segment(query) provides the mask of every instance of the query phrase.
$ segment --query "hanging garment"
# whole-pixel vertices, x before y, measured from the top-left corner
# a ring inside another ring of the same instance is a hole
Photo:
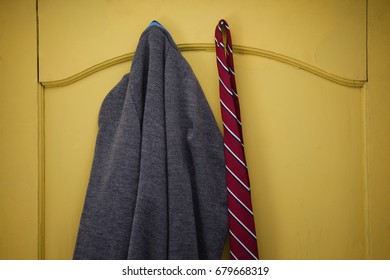
[[[236,87],[231,36],[229,26],[225,20],[220,20],[215,30],[215,38],[217,61],[217,65],[219,77],[220,104],[224,130],[224,150],[226,170],[226,180],[228,192],[229,231],[230,235],[230,254],[232,259],[247,260],[254,259],[258,259],[258,251],[256,233],[250,193],[250,185],[248,171],[246,163],[238,96]],[[226,47],[223,41],[223,29],[226,29]]]
[[[227,222],[227,194],[224,170],[223,139],[203,92],[191,68],[181,54],[167,30],[155,22],[143,32],[134,56],[130,73],[125,75],[106,97],[102,105],[99,116],[99,129],[92,168],[74,254],[74,259],[220,259],[228,229]]]

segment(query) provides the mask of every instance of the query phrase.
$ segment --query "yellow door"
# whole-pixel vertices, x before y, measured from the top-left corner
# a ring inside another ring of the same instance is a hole
[[[311,258],[363,258],[364,233],[362,216],[363,208],[363,192],[361,154],[362,147],[361,90],[362,83],[341,85],[290,65],[271,58],[236,54],[236,74],[241,104],[249,170],[253,187],[254,208],[261,256],[267,259]],[[170,32],[177,43],[213,43],[215,25],[221,17],[229,22],[235,44],[270,51],[294,59],[348,80],[365,80],[365,1],[285,1],[281,3],[277,1],[231,1],[201,1],[196,5],[183,5],[183,1],[93,1],[39,1],[40,41],[40,77],[42,81],[52,81],[68,77],[106,60],[134,51],[141,33],[153,19],[160,21]],[[45,257],[49,259],[64,259],[71,258],[92,161],[97,127],[97,115],[103,98],[130,67],[130,61],[113,66],[65,86],[53,83],[45,83],[45,226]],[[218,85],[214,52],[184,52],[197,76],[220,124]]]
[[[7,213],[0,216],[0,258],[29,258],[68,259],[72,257],[92,161],[97,130],[97,118],[101,103],[108,92],[131,67],[131,53],[135,51],[140,35],[152,20],[157,20],[168,29],[196,74],[220,126],[221,122],[215,54],[212,49],[214,42],[214,29],[219,19],[225,18],[230,26],[234,43],[236,75],[242,115],[260,255],[264,259],[344,259],[389,258],[390,245],[389,230],[389,173],[382,170],[390,165],[389,150],[390,130],[380,121],[389,117],[387,94],[390,84],[380,73],[390,73],[384,42],[390,43],[390,35],[385,27],[390,25],[389,6],[383,1],[370,1],[368,7],[365,0],[277,1],[198,1],[194,4],[176,0],[168,1],[155,0],[141,1],[117,0],[59,1],[37,0],[37,18],[34,1],[25,1],[23,13],[15,3],[0,10],[3,19],[12,10],[15,17],[9,17],[10,24],[0,26],[10,34],[29,29],[30,38],[7,36],[14,42],[32,46],[15,65],[21,68],[26,59],[33,70],[22,78],[6,70],[0,73],[16,86],[18,95],[11,95],[14,86],[2,81],[1,110],[1,129],[9,133],[24,125],[19,144],[14,136],[1,137],[1,148],[8,151],[2,159],[2,184],[0,200]],[[1,51],[14,57],[16,49],[1,44]],[[28,109],[23,109],[15,101],[25,97],[29,99]],[[372,71],[374,78],[366,84],[367,71]],[[28,250],[25,254],[19,240],[24,240]],[[27,166],[18,177],[20,162]],[[367,38],[366,30],[380,37]],[[36,56],[37,37],[39,41],[38,66]],[[21,208],[13,203],[19,195]],[[26,190],[26,179],[34,182]],[[370,53],[366,44],[378,51]],[[37,83],[18,83],[20,79]],[[36,79],[39,71],[39,88]],[[1,1],[1,9],[7,1]]]
[[[38,223],[37,198],[38,191],[37,144],[37,59],[36,7],[34,1],[16,0],[18,1],[0,1],[0,259],[37,259]]]

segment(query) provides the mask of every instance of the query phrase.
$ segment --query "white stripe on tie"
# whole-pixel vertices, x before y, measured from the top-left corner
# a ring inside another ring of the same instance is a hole
[[[225,66],[219,58],[218,56],[217,59],[218,61],[224,69],[229,73],[229,69]]]
[[[233,173],[227,166],[226,164],[225,166],[226,168],[233,177],[244,187],[249,191],[250,191],[250,188],[239,179],[238,176]]]
[[[243,165],[247,170],[247,167],[245,163],[230,149],[226,143],[224,143],[225,148]]]
[[[223,125],[234,138],[241,143],[242,146],[244,146],[239,137],[234,134],[227,126],[223,121]]]
[[[237,197],[229,188],[230,187],[227,187],[228,191],[241,205],[242,206],[253,216],[253,212]]]
[[[254,255],[253,254],[238,238],[233,234],[231,230],[229,230],[230,234],[234,237],[237,242],[239,242],[242,247],[255,259],[258,260],[256,256]]]
[[[233,94],[226,86],[221,79],[220,77],[219,80],[227,92],[232,96],[233,96]]]
[[[240,121],[238,119],[236,115],[226,106],[222,100],[221,98],[220,101],[224,108],[231,114],[233,118],[235,118],[238,123],[240,126],[242,125]]]
[[[241,226],[245,228],[252,236],[253,237],[257,240],[256,235],[253,234],[251,230],[246,227],[231,211],[232,210],[228,209],[229,212],[237,222],[239,222]]]

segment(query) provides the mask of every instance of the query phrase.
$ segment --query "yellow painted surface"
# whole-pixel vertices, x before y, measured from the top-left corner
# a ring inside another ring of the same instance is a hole
[[[368,42],[369,52],[368,60],[369,80],[367,88],[367,150],[368,154],[367,167],[368,178],[367,179],[368,187],[369,249],[370,258],[375,259],[390,259],[390,94],[390,83],[389,79],[390,69],[390,5],[389,1],[369,0],[369,38]]]
[[[37,259],[37,160],[37,98],[36,91],[37,87],[36,24],[35,1],[0,1],[0,149],[0,259]]]
[[[284,54],[321,68],[329,72],[353,79],[365,79],[365,0],[349,0],[343,1],[333,0],[323,1],[297,0],[293,1],[255,0],[246,0],[242,3],[234,0],[217,1],[205,0],[184,2],[180,0],[161,1],[157,0],[136,1],[132,0],[121,0],[109,1],[103,0],[63,1],[39,0],[41,40],[41,67],[40,75],[42,81],[55,80],[67,77],[101,61],[135,50],[140,34],[153,19],[160,21],[173,35],[176,43],[214,43],[214,29],[219,19],[226,18],[233,27],[234,44],[251,46]]]
[[[363,193],[361,89],[344,87],[295,68],[272,60],[245,55],[237,55],[235,59],[238,88],[241,102],[247,156],[253,191],[254,207],[261,257],[267,259],[364,259],[364,236]],[[198,1],[196,5],[185,4],[181,1],[84,1],[76,3],[72,1],[40,1],[39,9],[40,29],[40,73],[42,81],[66,78],[104,60],[134,51],[141,33],[152,20],[156,19],[166,26],[177,43],[213,43],[215,25],[222,16],[229,22],[235,44],[265,49],[287,55],[346,78],[365,79],[365,1],[305,1],[276,3],[272,1],[248,1],[243,5],[237,1],[222,5],[216,1]],[[69,86],[45,89],[46,161],[46,259],[71,259],[91,165],[97,129],[97,115],[104,96],[130,68],[130,63],[124,63],[95,74]],[[215,56],[208,52],[183,53],[194,69],[219,124],[221,124]]]
[[[116,0],[57,1],[39,0],[40,82],[66,78],[100,62],[135,50],[140,35],[152,19],[156,19],[166,26],[177,43],[213,43],[215,25],[221,17],[229,22],[235,44],[267,50],[286,55],[345,78],[365,80],[367,70],[369,81],[363,89],[342,86],[277,61],[248,55],[235,55],[238,90],[240,97],[247,157],[253,192],[253,200],[261,257],[265,259],[390,259],[390,106],[388,77],[390,73],[390,4],[384,0],[368,0],[368,66],[366,70],[366,4],[365,0],[281,1],[228,1],[197,1],[195,5],[177,1],[138,1]],[[0,1],[0,259],[38,259],[38,139],[37,75],[36,54],[37,50],[35,1]],[[45,233],[42,245],[47,259],[71,259],[92,161],[97,130],[97,117],[101,103],[106,94],[130,68],[131,63],[127,62],[104,70],[65,87],[48,88],[43,92],[45,134],[44,165],[45,199]],[[214,52],[185,52],[184,56],[192,66],[221,128],[217,77]]]

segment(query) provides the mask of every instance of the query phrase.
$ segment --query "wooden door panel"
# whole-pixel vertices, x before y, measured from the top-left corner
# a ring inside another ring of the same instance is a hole
[[[242,110],[243,127],[250,175],[252,184],[254,206],[261,258],[269,259],[347,259],[364,258],[363,195],[361,89],[340,85],[284,63],[258,56],[237,54],[235,58],[238,89]],[[140,35],[152,19],[160,20],[168,29],[177,43],[213,43],[213,34],[216,23],[223,17],[230,23],[234,44],[276,52],[307,63],[342,77],[357,80],[365,80],[365,6],[363,1],[321,1],[316,6],[309,1],[301,1],[292,7],[291,1],[285,1],[283,5],[270,1],[249,1],[244,5],[234,2],[220,10],[217,1],[200,1],[197,6],[183,5],[172,1],[163,5],[161,1],[144,1],[137,3],[130,1],[85,1],[81,3],[40,1],[40,70],[42,82],[65,78],[110,58],[134,51]],[[80,216],[92,161],[97,128],[97,116],[102,100],[108,92],[130,68],[130,61],[96,73],[68,86],[45,89],[45,229],[45,250],[47,259],[67,259],[72,257]],[[199,81],[221,128],[217,77],[214,52],[184,52]]]

